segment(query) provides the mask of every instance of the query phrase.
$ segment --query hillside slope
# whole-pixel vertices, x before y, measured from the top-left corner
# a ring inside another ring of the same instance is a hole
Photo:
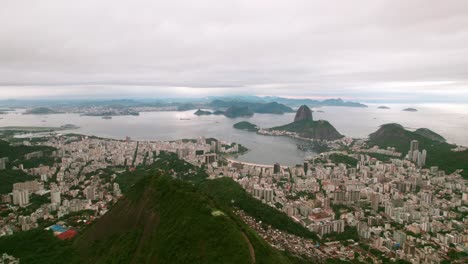
[[[275,250],[270,247],[247,227],[234,215],[228,211],[224,212],[217,206],[215,202],[203,194],[191,184],[161,174],[154,176],[146,177],[131,188],[126,197],[120,201],[104,216],[75,241],[75,245],[83,258],[92,263],[292,263],[289,259],[280,252]]]
[[[445,138],[431,130],[426,128],[420,128],[416,130],[415,129],[414,133],[418,134],[430,139],[442,142],[445,142],[446,140]]]

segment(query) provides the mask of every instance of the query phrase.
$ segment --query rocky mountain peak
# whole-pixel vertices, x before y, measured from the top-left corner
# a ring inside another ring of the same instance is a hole
[[[308,106],[304,105],[302,105],[297,111],[295,117],[294,122],[305,120],[313,120],[312,116],[312,112],[310,108]]]

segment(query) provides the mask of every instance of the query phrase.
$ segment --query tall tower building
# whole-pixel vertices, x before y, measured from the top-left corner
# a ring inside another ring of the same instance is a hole
[[[419,149],[419,142],[416,140],[412,140],[410,144],[410,150],[411,152],[416,151],[420,150]]]
[[[273,169],[273,173],[276,174],[280,173],[281,169],[281,167],[279,163],[275,163]]]
[[[91,200],[96,200],[96,191],[94,186],[89,186],[85,189],[85,193],[86,199]]]
[[[308,162],[304,162],[303,166],[304,168],[304,172],[306,175],[308,171],[309,163]]]
[[[424,149],[422,152],[422,157],[421,155],[422,160],[421,163],[423,167],[426,163],[427,151]]]
[[[28,190],[14,190],[13,193],[13,204],[18,205],[21,207],[25,206],[25,205],[29,204],[29,194]]]
[[[56,189],[52,191],[51,192],[51,203],[53,203],[59,205],[61,204],[61,195],[60,190]]]

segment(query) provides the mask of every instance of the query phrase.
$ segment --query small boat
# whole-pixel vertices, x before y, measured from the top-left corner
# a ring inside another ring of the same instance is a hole
[[[102,119],[107,119],[108,120],[113,118],[110,116],[103,116]]]

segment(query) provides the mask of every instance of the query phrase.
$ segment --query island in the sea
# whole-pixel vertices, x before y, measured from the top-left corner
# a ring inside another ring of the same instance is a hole
[[[46,107],[38,107],[26,111],[24,114],[35,115],[55,114],[59,113],[61,112],[56,111]]]
[[[198,116],[205,115],[211,115],[212,113],[212,112],[199,109],[193,114]]]
[[[406,108],[401,111],[413,112],[417,112],[418,110],[414,108]]]
[[[390,109],[390,107],[386,106],[380,106],[376,108],[380,109]]]
[[[233,125],[233,127],[237,129],[249,131],[256,132],[260,129],[256,125],[246,121],[242,121]]]

